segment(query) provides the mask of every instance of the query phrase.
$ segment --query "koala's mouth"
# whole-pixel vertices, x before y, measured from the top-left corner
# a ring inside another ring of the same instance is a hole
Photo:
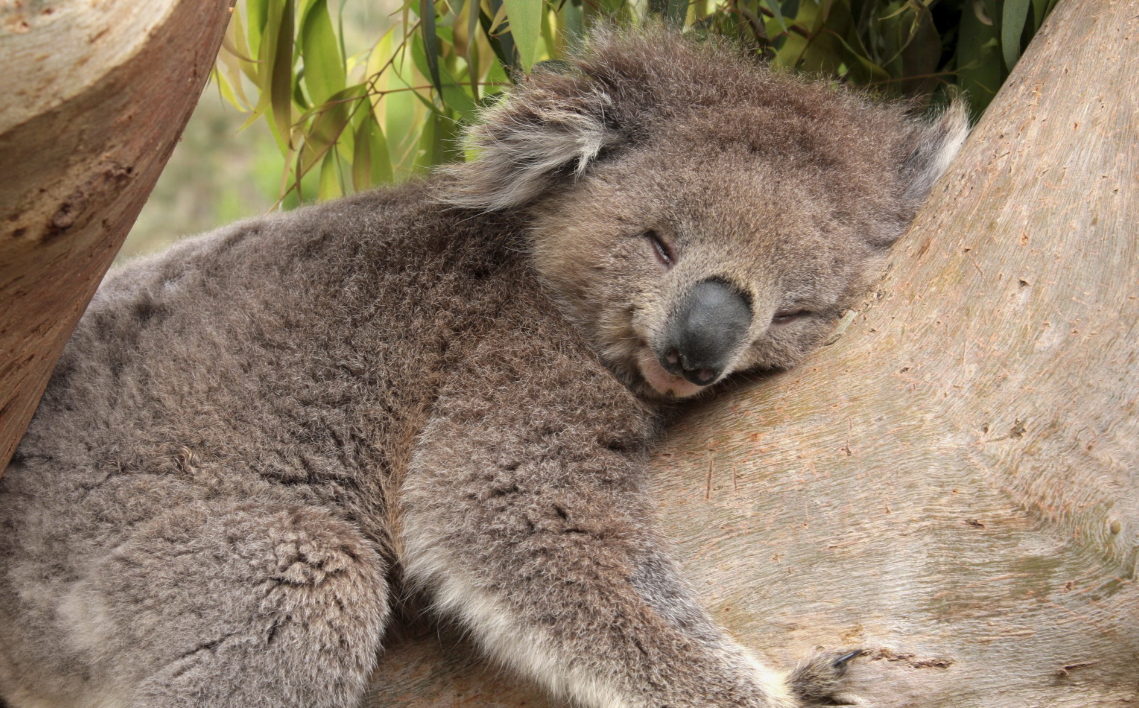
[[[650,347],[643,346],[637,351],[636,360],[637,367],[642,377],[656,393],[666,397],[683,398],[692,396],[702,391],[707,387],[689,381],[680,376],[673,375],[664,369]]]

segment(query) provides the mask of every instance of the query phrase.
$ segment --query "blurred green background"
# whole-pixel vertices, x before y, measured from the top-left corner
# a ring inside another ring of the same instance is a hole
[[[238,0],[215,71],[175,151],[119,255],[119,261],[161,249],[182,237],[275,209],[338,196],[426,173],[437,164],[468,158],[458,141],[462,130],[513,81],[521,81],[538,62],[561,59],[592,26],[603,23],[636,27],[647,22],[669,22],[694,32],[726,35],[776,68],[823,77],[933,111],[953,95],[963,94],[975,119],[980,116],[1058,0]]]

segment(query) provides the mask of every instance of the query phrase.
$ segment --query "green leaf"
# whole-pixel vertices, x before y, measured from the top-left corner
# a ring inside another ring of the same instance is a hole
[[[861,67],[865,69],[869,77],[874,81],[887,81],[891,78],[888,72],[868,58],[861,52],[857,50],[848,43],[840,36],[834,35],[840,44],[845,48]]]
[[[333,95],[326,104],[315,108],[305,113],[300,120],[308,123],[304,135],[305,139],[298,165],[302,173],[307,172],[340,141],[356,112],[370,108],[370,103],[364,93],[365,85],[357,84]],[[353,132],[349,128],[347,136]]]
[[[978,119],[993,97],[1001,82],[1003,67],[998,45],[997,30],[974,12],[963,12],[959,29],[956,56],[956,64],[959,83],[970,105],[973,119]]]
[[[359,192],[375,185],[372,178],[370,136],[367,123],[363,123],[358,129],[355,138],[355,149],[352,162],[352,183],[354,191]]]
[[[438,153],[441,153],[441,148],[436,139],[438,120],[438,114],[433,112],[428,114],[423,126],[413,163],[413,170],[419,173],[425,172],[432,166],[438,163]]]
[[[788,27],[783,16],[780,4],[777,0],[762,0],[764,5],[770,10],[773,16],[784,32],[788,32]]]
[[[1027,18],[1031,0],[1005,0],[1002,16],[1001,29],[1001,43],[1005,63],[1010,71],[1020,58],[1020,40]]]
[[[330,150],[326,154],[321,164],[318,191],[318,200],[325,201],[342,196],[343,191],[340,185],[336,153]]]
[[[295,4],[294,0],[286,0],[280,3],[273,3],[270,7],[269,20],[266,27],[267,39],[269,34],[273,35],[270,47],[272,52],[269,63],[270,79],[269,83],[273,122],[278,134],[278,140],[287,146],[291,144],[290,131],[292,122],[291,115],[292,101],[293,67],[294,9]]]
[[[301,24],[300,41],[301,54],[304,61],[304,82],[313,105],[321,105],[332,95],[345,88],[346,80],[345,67],[339,49],[339,44],[332,23],[326,0],[315,0],[307,9]]]
[[[450,73],[444,66],[439,66],[437,62],[434,68],[440,74],[440,83],[436,85],[445,107],[454,110],[464,121],[471,122],[476,118],[477,106],[465,89]],[[417,67],[421,73],[427,74],[429,70],[429,60],[431,55],[426,52],[418,36],[412,43],[412,55]]]
[[[246,13],[248,22],[249,56],[257,56],[260,49],[261,41],[265,31],[269,13],[269,6],[270,0],[246,0]]]
[[[544,6],[544,0],[503,0],[505,5],[511,34],[518,53],[518,59],[524,71],[529,73],[536,58],[538,43],[541,33],[541,16]]]
[[[421,33],[423,41],[426,62],[428,71],[423,72],[428,75],[437,91],[442,95],[442,81],[439,66],[439,48],[436,30],[435,0],[420,0],[419,8]]]
[[[477,102],[479,97],[479,87],[478,83],[480,74],[479,61],[479,50],[476,32],[478,27],[479,7],[479,0],[467,0],[466,6],[467,18],[467,52],[466,57],[468,74],[470,82],[472,99]]]
[[[338,23],[337,36],[339,43],[340,53],[342,57],[347,57],[348,55],[345,43],[344,18],[345,14],[344,9],[347,0],[340,0],[340,4],[338,12]]]
[[[493,33],[493,19],[480,9],[479,14],[479,21],[485,35],[500,65],[506,69],[508,74],[513,74],[509,70],[516,67],[512,59],[514,53],[514,45],[509,32],[499,34]],[[491,0],[491,5],[498,0]]]
[[[578,41],[585,33],[585,23],[583,7],[582,3],[575,3],[571,0],[565,0],[560,12],[561,18],[561,23],[564,27],[564,37],[566,41],[572,43]]]
[[[686,18],[689,3],[688,0],[649,0],[649,10],[652,12],[661,16],[668,21],[677,25],[683,25]]]
[[[393,182],[391,162],[386,137],[370,111],[357,130],[355,137],[355,149],[353,158],[352,175],[354,188],[358,191],[380,184]]]

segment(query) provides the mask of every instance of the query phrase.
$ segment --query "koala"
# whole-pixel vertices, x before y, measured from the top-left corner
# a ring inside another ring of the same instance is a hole
[[[734,372],[791,367],[824,339],[838,316],[862,295],[969,129],[960,105],[929,121],[841,88],[773,72],[723,43],[651,28],[638,33],[598,32],[563,72],[538,70],[483,116],[468,138],[478,157],[421,181],[231,225],[110,273],[60,358],[33,422],[0,483],[0,695],[9,707],[351,707],[361,699],[399,596],[412,592],[441,619],[458,623],[489,657],[562,699],[590,708],[792,708],[833,699],[852,652],[821,652],[788,673],[766,667],[711,620],[669,556],[644,490],[646,459],[679,401],[709,395]]]

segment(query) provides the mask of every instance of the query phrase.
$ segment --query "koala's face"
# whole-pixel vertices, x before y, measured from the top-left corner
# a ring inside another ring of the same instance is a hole
[[[461,169],[454,203],[485,208],[526,208],[532,216],[531,249],[536,269],[552,294],[600,356],[627,384],[653,397],[689,397],[745,368],[789,368],[825,339],[836,320],[872,283],[887,251],[964,138],[968,126],[959,106],[933,125],[914,121],[896,107],[875,105],[851,94],[773,74],[721,48],[695,44],[670,33],[657,33],[639,44],[626,38],[609,46],[602,35],[573,75],[536,75],[493,112],[473,136],[483,156]]]
[[[679,131],[672,129],[662,136],[661,142],[599,164],[572,189],[544,201],[535,210],[533,253],[539,272],[609,365],[646,393],[674,397],[690,397],[736,371],[752,368],[787,368],[825,339],[835,320],[866,287],[881,260],[884,248],[872,245],[843,215],[840,197],[828,193],[826,182],[797,172],[786,174],[760,157],[723,150],[715,143],[673,140]]]

